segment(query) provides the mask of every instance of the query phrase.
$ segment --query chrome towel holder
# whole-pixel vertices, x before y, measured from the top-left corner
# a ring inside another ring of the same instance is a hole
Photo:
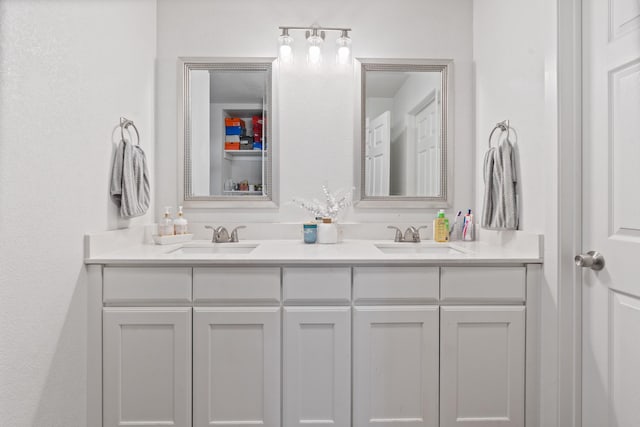
[[[510,127],[509,120],[505,120],[496,124],[489,136],[488,143],[490,149],[492,146],[491,142],[492,138],[493,135],[496,130],[500,129],[502,133],[506,131],[507,133],[507,141],[509,141],[510,131]]]
[[[130,125],[134,129],[137,137],[137,141],[136,145],[140,145],[140,135],[137,128],[132,120],[130,120],[124,117],[120,117],[120,125],[122,141],[126,140],[125,139],[124,134],[124,130],[128,129]]]

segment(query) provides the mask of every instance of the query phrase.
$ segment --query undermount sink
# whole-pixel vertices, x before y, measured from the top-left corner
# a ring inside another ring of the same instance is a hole
[[[386,254],[434,254],[438,255],[455,254],[463,254],[464,252],[455,248],[454,248],[447,244],[437,243],[398,243],[376,244],[375,247],[382,252]]]
[[[208,245],[188,246],[183,246],[168,253],[175,254],[247,254],[253,251],[259,244],[226,243],[213,243]]]

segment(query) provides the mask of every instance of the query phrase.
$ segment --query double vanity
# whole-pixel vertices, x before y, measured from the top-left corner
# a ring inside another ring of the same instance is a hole
[[[89,278],[90,380],[89,412],[93,425],[236,426],[246,425],[283,426],[515,426],[534,425],[537,409],[536,377],[536,303],[541,259],[536,237],[506,245],[480,241],[451,244],[350,240],[334,245],[308,245],[296,240],[268,240],[221,244],[199,241],[167,246],[140,244],[100,253],[94,250],[87,254]]]

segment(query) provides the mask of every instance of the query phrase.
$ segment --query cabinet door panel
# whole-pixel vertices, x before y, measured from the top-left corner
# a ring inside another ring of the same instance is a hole
[[[191,308],[145,309],[105,308],[103,312],[103,324],[104,354],[103,369],[104,411],[103,418],[105,427],[142,425],[149,426],[166,426],[187,427],[191,425]]]
[[[215,425],[221,427],[248,425],[280,426],[280,308],[194,308],[194,427]]]
[[[434,427],[438,425],[438,381],[439,315],[437,306],[412,306],[396,307],[354,307],[354,426],[409,426]]]
[[[284,317],[284,352],[283,356],[284,382],[284,423],[287,427],[302,426],[310,427],[332,425],[345,427],[350,425],[350,391],[351,366],[350,323],[350,309],[346,307],[307,307],[303,308],[285,308]]]
[[[441,374],[444,380],[441,385],[441,427],[468,426],[480,427],[523,426],[524,422],[525,307],[442,307],[441,319],[442,323]]]

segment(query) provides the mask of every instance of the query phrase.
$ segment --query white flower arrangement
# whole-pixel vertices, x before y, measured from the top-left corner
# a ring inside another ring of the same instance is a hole
[[[347,207],[352,206],[353,188],[349,191],[339,190],[332,194],[325,185],[322,185],[322,190],[325,197],[325,201],[319,201],[317,198],[310,201],[303,199],[293,199],[293,202],[299,206],[312,214],[314,218],[321,217],[328,217],[335,221],[340,211]]]

